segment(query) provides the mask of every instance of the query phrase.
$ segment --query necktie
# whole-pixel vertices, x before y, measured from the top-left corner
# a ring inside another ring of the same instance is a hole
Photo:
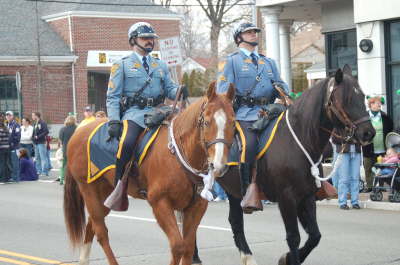
[[[250,55],[252,59],[252,63],[256,66],[258,66],[258,62],[257,57],[254,53],[250,53],[252,54]]]
[[[149,65],[147,63],[147,59],[145,55],[143,58],[143,66],[147,73],[149,73]]]

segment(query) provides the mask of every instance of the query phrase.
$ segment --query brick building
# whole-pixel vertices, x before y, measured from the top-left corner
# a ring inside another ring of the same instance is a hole
[[[128,43],[127,36],[127,31],[132,24],[141,21],[152,23],[161,39],[180,35],[179,26],[180,16],[160,6],[155,5],[146,0],[114,0],[110,6],[109,1],[105,0],[90,1],[86,0],[75,1],[74,4],[41,2],[36,3],[22,0],[1,0],[0,8],[0,111],[12,110],[18,114],[29,115],[33,111],[41,110],[44,118],[49,124],[62,124],[68,112],[76,112],[81,119],[84,106],[91,105],[98,110],[104,110],[109,71],[112,61],[130,52],[131,48]],[[21,89],[18,94],[18,79],[17,72],[19,73]],[[159,50],[157,44],[154,50]],[[99,4],[86,4],[95,2]]]

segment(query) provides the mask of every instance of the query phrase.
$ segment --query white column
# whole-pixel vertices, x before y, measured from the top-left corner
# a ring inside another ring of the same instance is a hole
[[[293,20],[280,20],[279,26],[280,42],[280,61],[281,77],[288,85],[290,92],[292,89],[292,82],[291,65],[290,42],[290,29],[293,22]]]
[[[279,26],[279,16],[284,9],[280,6],[275,6],[271,7],[261,7],[261,11],[265,25],[266,43],[266,53],[267,57],[274,59],[276,63],[278,68],[280,68],[280,61]]]
[[[382,21],[374,21],[370,22],[360,23],[356,24],[357,34],[358,79],[360,85],[366,95],[381,95],[386,97],[385,55],[384,22]],[[362,39],[370,39],[373,43],[373,48],[371,52],[367,53],[362,52],[358,46]],[[383,107],[386,112],[386,103]]]

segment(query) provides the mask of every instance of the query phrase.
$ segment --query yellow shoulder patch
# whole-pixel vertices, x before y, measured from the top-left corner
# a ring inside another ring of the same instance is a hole
[[[112,80],[110,78],[108,85],[108,89],[111,91],[113,91],[115,88],[115,86]]]
[[[113,64],[110,71],[111,75],[112,77],[119,68],[119,65],[117,64]]]
[[[224,70],[224,66],[225,68],[226,61],[221,61],[223,62],[219,62],[218,65],[218,72],[223,72]]]
[[[222,81],[226,81],[226,79],[224,75],[220,75],[219,80]]]

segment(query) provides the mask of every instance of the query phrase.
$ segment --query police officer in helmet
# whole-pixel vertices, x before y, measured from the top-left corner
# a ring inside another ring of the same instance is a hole
[[[123,142],[117,155],[115,179],[116,185],[113,192],[107,199],[104,204],[110,209],[118,211],[123,211],[127,210],[128,204],[126,185],[121,181],[126,165],[133,156],[134,146],[138,137],[145,127],[144,120],[144,115],[149,112],[158,105],[164,102],[165,96],[174,100],[178,86],[171,79],[167,66],[164,62],[149,55],[153,50],[157,36],[153,28],[149,23],[143,22],[134,23],[129,29],[128,34],[128,40],[133,49],[132,54],[119,60],[112,66],[108,85],[106,105],[108,114],[110,119],[108,131],[110,138],[116,138]],[[183,89],[183,96],[187,97],[187,89]],[[122,134],[123,127],[127,127],[127,132]]]
[[[234,107],[236,115],[236,119],[240,125],[239,131],[241,131],[243,150],[245,150],[245,155],[240,162],[240,173],[243,199],[241,204],[245,213],[250,213],[255,210],[261,210],[262,206],[258,199],[256,204],[247,199],[256,194],[249,194],[247,188],[256,173],[256,156],[258,141],[258,133],[248,128],[259,118],[258,115],[263,106],[273,103],[280,94],[275,90],[274,85],[278,85],[288,92],[287,86],[281,79],[275,61],[260,54],[256,50],[258,43],[258,34],[261,30],[253,24],[248,22],[245,22],[238,25],[234,31],[233,38],[238,47],[238,51],[228,56],[225,61],[219,63],[218,68],[219,72],[218,76],[217,93],[223,93],[227,91],[230,83],[234,83],[236,88],[236,97],[234,103]]]

